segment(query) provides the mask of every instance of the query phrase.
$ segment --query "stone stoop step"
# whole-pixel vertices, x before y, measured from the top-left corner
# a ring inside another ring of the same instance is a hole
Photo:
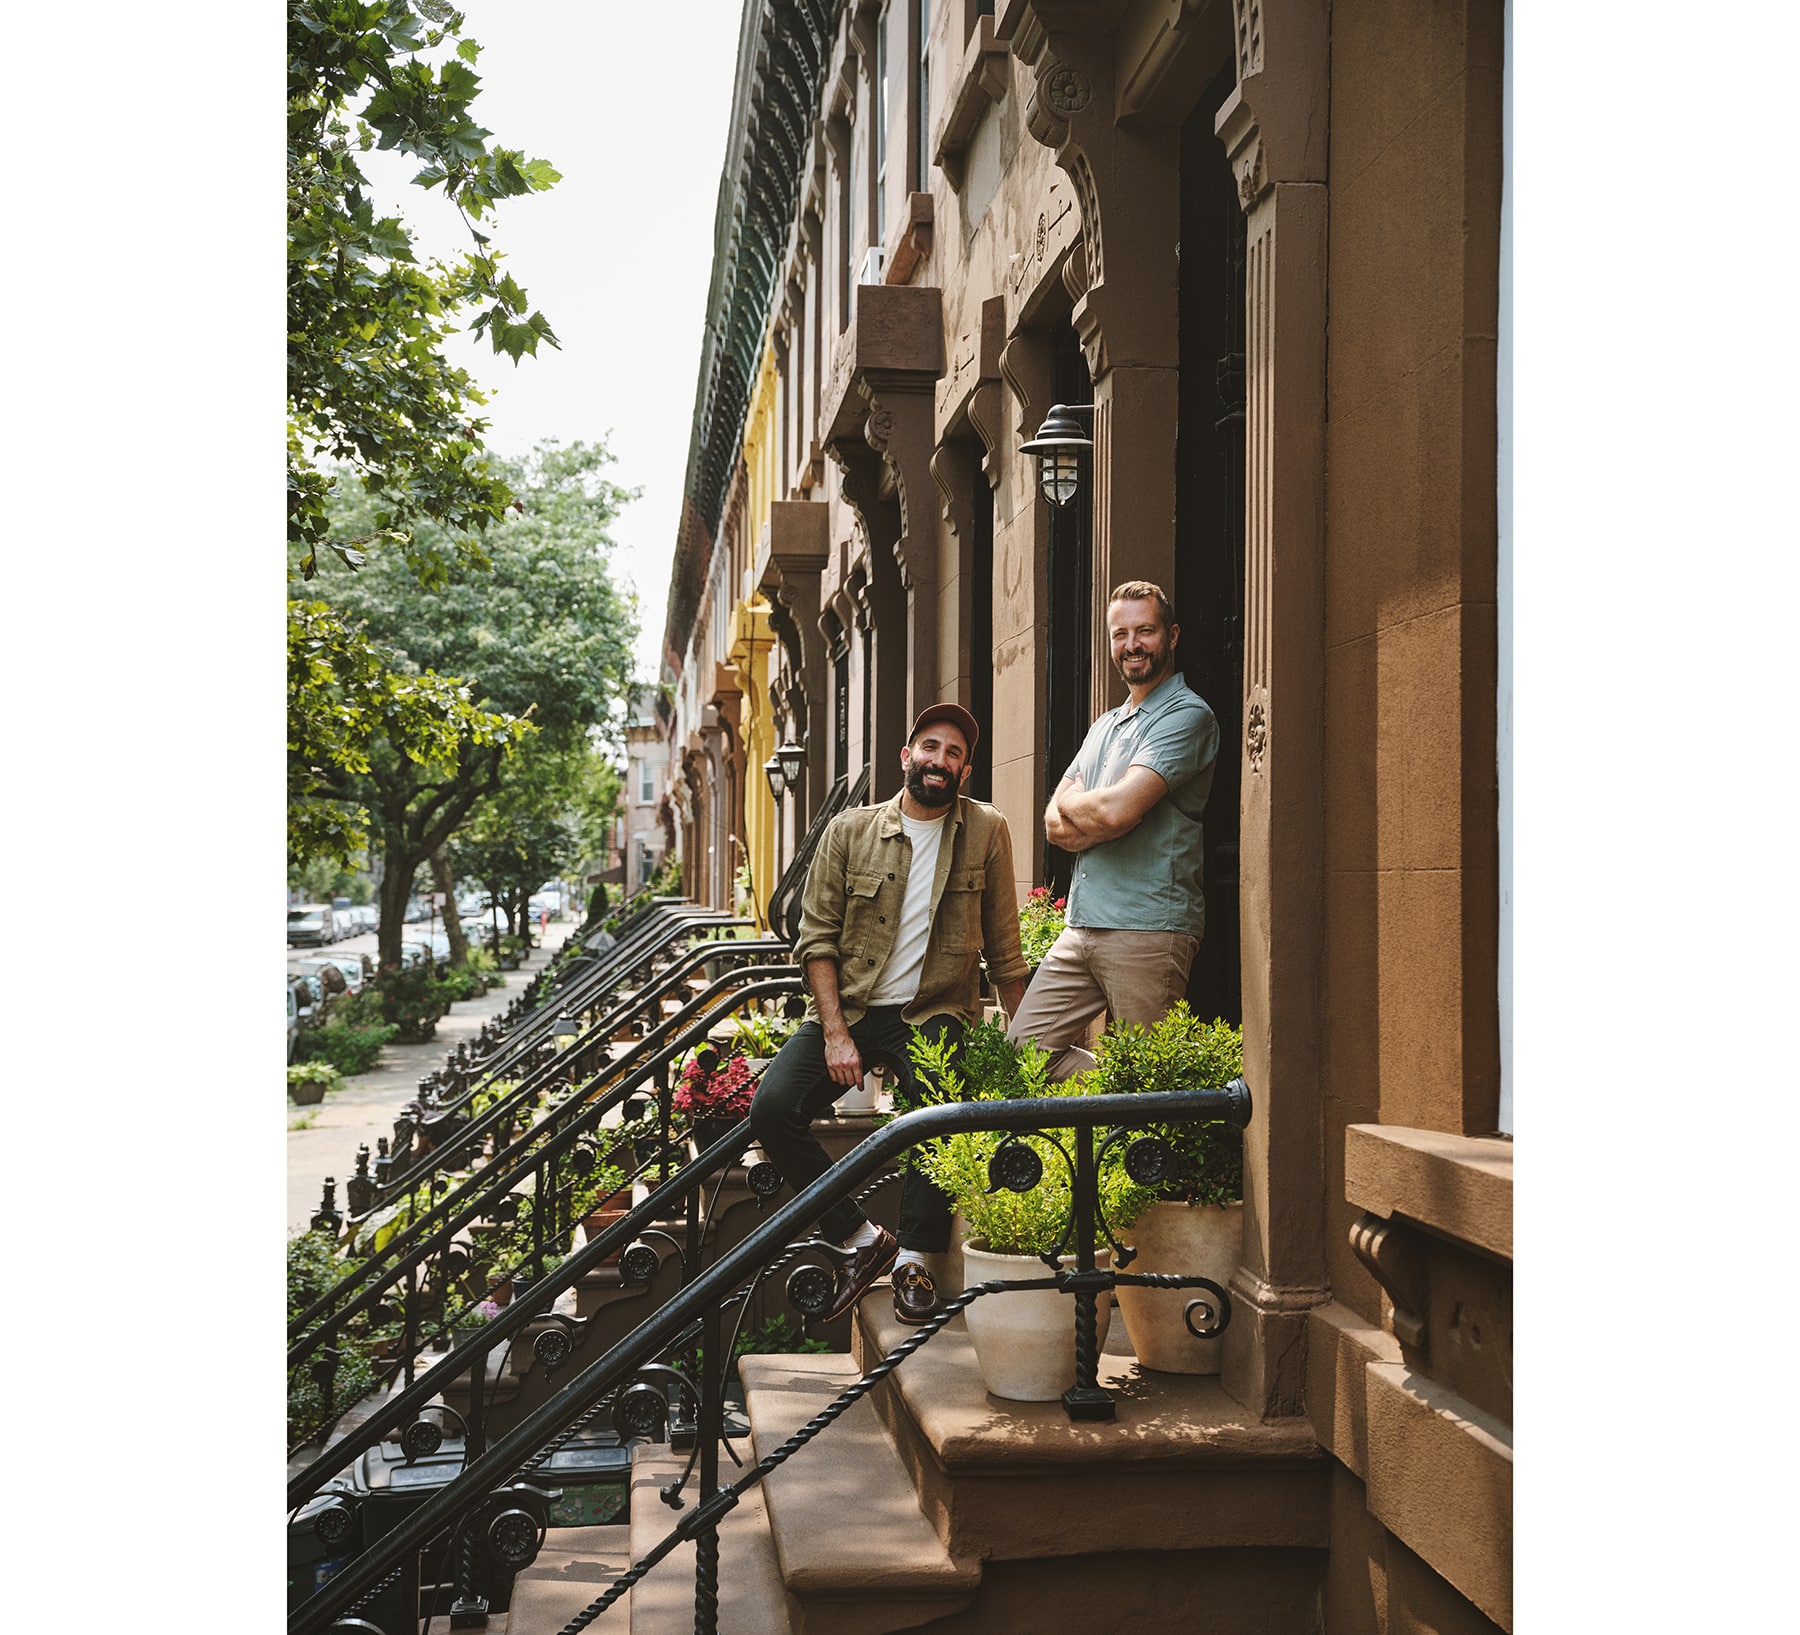
[[[776,1560],[761,1486],[751,1489],[719,1523],[720,1548],[718,1628],[729,1635],[795,1635]],[[609,1628],[617,1635],[628,1627],[631,1635],[693,1635],[695,1544],[683,1541],[629,1591],[629,1625],[617,1622],[617,1606],[589,1627],[601,1635]],[[697,1481],[684,1490],[685,1509],[677,1512],[662,1501],[658,1490],[686,1469],[688,1452],[675,1453],[665,1445],[639,1445],[634,1451],[630,1508],[630,1564],[648,1554],[694,1506]],[[722,1453],[720,1481],[724,1485],[740,1472]],[[739,1452],[748,1465],[747,1441],[739,1440]],[[519,1635],[540,1635],[521,1626]]]
[[[1328,1540],[1328,1462],[1304,1419],[1258,1422],[1213,1377],[1165,1374],[1145,1369],[1130,1354],[1102,1353],[1098,1378],[1116,1397],[1115,1421],[1071,1423],[1060,1402],[1028,1403],[992,1398],[985,1389],[963,1321],[959,1315],[870,1394],[935,1535],[951,1552],[988,1561],[1038,1559],[1141,1550],[1324,1549]],[[858,1306],[853,1352],[862,1367],[871,1367],[914,1332],[896,1320],[887,1301],[867,1299]]]
[[[609,1525],[548,1529],[537,1559],[516,1577],[507,1613],[489,1619],[488,1635],[549,1635],[563,1628],[611,1585],[630,1566],[629,1527],[624,1522]],[[625,1635],[630,1628],[632,1595],[630,1591],[589,1627],[597,1635]]]
[[[780,1577],[797,1611],[796,1635],[877,1635],[924,1626],[969,1607],[981,1583],[980,1562],[951,1556],[920,1511],[909,1476],[890,1438],[865,1397],[765,1479],[767,1510]],[[854,1362],[842,1355],[749,1355],[739,1360],[757,1458],[765,1458],[838,1396],[859,1374]]]

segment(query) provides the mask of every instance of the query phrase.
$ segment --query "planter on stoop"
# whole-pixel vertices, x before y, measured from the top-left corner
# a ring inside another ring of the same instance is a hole
[[[1156,1188],[1156,1200],[1131,1217],[1113,1222],[1118,1236],[1137,1250],[1128,1273],[1203,1276],[1225,1289],[1242,1256],[1242,1130],[1218,1122],[1151,1125],[1144,1131],[1167,1143],[1172,1159],[1172,1175]],[[1221,1087],[1242,1073],[1242,1031],[1220,1020],[1208,1024],[1193,1017],[1184,1001],[1151,1029],[1111,1028],[1100,1038],[1092,1077],[1100,1093],[1135,1093]],[[1116,1291],[1120,1314],[1138,1361],[1149,1370],[1183,1374],[1218,1374],[1223,1338],[1198,1338],[1189,1327],[1186,1314],[1196,1300],[1195,1326],[1205,1326],[1215,1301],[1204,1288],[1155,1289],[1121,1284]]]

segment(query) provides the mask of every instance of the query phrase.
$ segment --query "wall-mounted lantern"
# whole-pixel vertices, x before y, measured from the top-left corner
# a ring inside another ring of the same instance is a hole
[[[773,797],[778,804],[782,801],[787,787],[787,779],[778,753],[771,755],[762,766]]]
[[[1069,505],[1080,489],[1081,458],[1092,453],[1094,445],[1083,424],[1083,419],[1091,420],[1092,405],[1052,405],[1034,440],[1021,444],[1019,452],[1036,456],[1039,485],[1047,501],[1058,507]]]
[[[792,738],[791,731],[775,752],[774,758],[779,761],[787,788],[797,791],[805,763],[805,753],[803,747]]]

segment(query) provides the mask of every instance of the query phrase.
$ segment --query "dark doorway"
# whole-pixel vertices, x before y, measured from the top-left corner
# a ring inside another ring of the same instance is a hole
[[[1076,497],[1066,506],[1049,505],[1048,550],[1049,610],[1046,653],[1047,719],[1045,799],[1056,789],[1091,725],[1089,693],[1093,642],[1092,525],[1092,462]],[[1094,399],[1091,379],[1073,325],[1066,320],[1052,332],[1052,402],[1065,405],[1091,405]],[[1073,855],[1045,842],[1045,882],[1054,898],[1066,895],[1072,875]]]
[[[1215,114],[1236,80],[1230,65],[1209,86],[1183,128],[1181,160],[1176,570],[1172,594],[1181,635],[1178,658],[1188,684],[1212,707],[1221,731],[1220,747],[1204,821],[1205,934],[1187,985],[1189,1002],[1199,1017],[1241,1023],[1238,869],[1240,818],[1244,591],[1245,279],[1246,225],[1229,165],[1214,129]]]

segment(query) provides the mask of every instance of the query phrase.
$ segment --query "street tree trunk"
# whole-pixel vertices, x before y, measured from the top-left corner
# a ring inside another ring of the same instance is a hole
[[[468,945],[462,929],[460,915],[457,909],[453,876],[448,862],[441,847],[430,857],[430,866],[435,888],[445,898],[444,928],[449,944],[451,965],[460,967],[467,963]]]

